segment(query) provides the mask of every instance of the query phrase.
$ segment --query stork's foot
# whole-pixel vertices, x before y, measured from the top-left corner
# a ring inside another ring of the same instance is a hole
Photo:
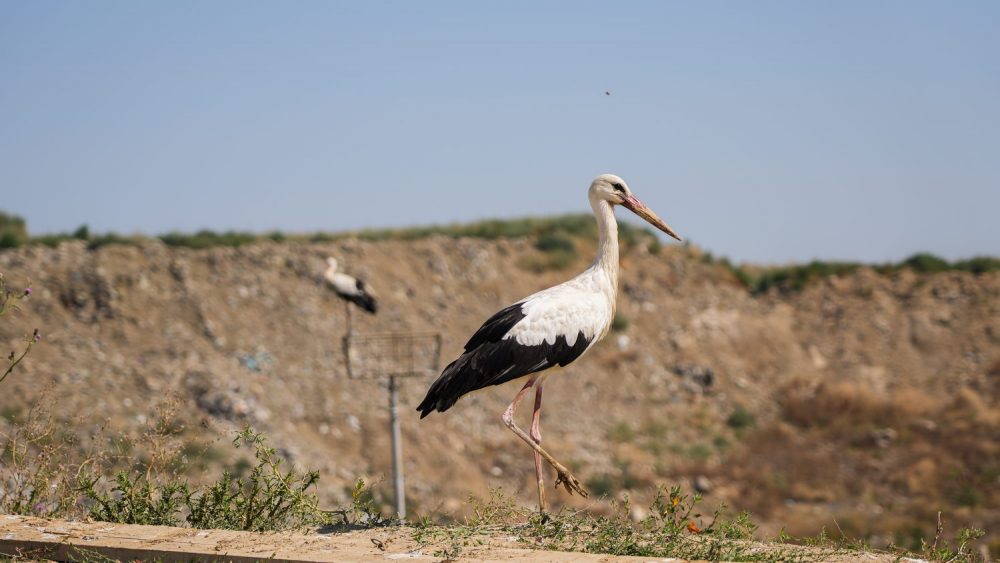
[[[590,495],[583,487],[578,479],[574,476],[564,467],[555,467],[557,474],[555,482],[556,489],[561,483],[569,494],[578,493],[582,498],[586,498]]]

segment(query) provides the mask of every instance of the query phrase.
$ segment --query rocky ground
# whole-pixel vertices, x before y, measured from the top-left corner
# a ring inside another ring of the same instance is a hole
[[[679,483],[704,491],[707,502],[751,509],[767,533],[816,534],[820,529],[904,545],[933,534],[938,510],[950,528],[973,525],[988,529],[995,554],[1000,530],[1000,274],[879,275],[869,269],[814,282],[800,292],[752,296],[724,268],[699,259],[697,249],[672,247],[653,254],[639,245],[623,256],[618,329],[573,366],[548,380],[543,421],[544,441],[556,457],[568,463],[594,494],[588,501],[555,492],[552,501],[604,511],[608,500],[630,493],[638,516],[656,483]],[[378,381],[349,379],[341,340],[347,328],[344,305],[320,282],[326,256],[337,256],[347,271],[369,281],[382,305],[378,316],[352,315],[356,332],[433,331],[442,334],[441,365],[457,355],[468,336],[496,309],[576,273],[589,261],[582,257],[568,269],[537,272],[540,253],[530,241],[430,238],[412,241],[256,244],[237,248],[180,249],[153,242],[140,246],[110,245],[89,251],[81,242],[0,252],[0,270],[14,287],[30,281],[35,292],[19,312],[0,321],[0,344],[15,350],[24,334],[37,326],[44,339],[3,386],[0,411],[7,425],[41,398],[49,399],[76,430],[79,449],[111,447],[124,437],[138,440],[169,403],[193,480],[237,463],[229,441],[235,429],[252,423],[298,467],[319,469],[323,503],[344,503],[355,478],[386,476],[391,472],[386,391]],[[404,381],[401,408],[409,513],[444,518],[463,516],[466,498],[500,486],[529,504],[535,501],[530,453],[499,423],[499,414],[517,390],[513,383],[465,397],[452,411],[419,420],[415,408],[431,378]],[[388,508],[392,490],[386,481],[376,488]],[[133,455],[147,455],[139,442]]]

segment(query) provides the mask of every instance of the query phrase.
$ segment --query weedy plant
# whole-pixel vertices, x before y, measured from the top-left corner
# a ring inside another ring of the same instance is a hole
[[[99,475],[81,476],[79,490],[91,504],[90,514],[94,519],[118,523],[175,525],[183,521],[196,528],[260,531],[284,530],[329,523],[331,513],[319,509],[316,496],[312,491],[319,478],[318,471],[300,473],[293,468],[283,469],[284,460],[278,456],[276,450],[268,445],[263,435],[248,427],[237,434],[233,446],[254,448],[255,463],[246,477],[237,477],[226,471],[219,480],[205,488],[192,490],[185,480],[169,480],[164,483],[157,482],[157,475],[149,472],[119,472],[109,492],[98,489]]]
[[[373,484],[366,483],[363,478],[358,478],[351,489],[351,503],[348,507],[330,512],[341,519],[331,524],[329,531],[340,532],[361,529],[365,529],[398,525],[402,523],[396,518],[386,517],[382,515],[374,496]]]
[[[190,496],[187,483],[176,482],[159,485],[153,484],[141,474],[133,474],[121,472],[116,475],[115,484],[109,493],[102,493],[97,490],[96,486],[100,478],[96,476],[81,477],[80,490],[82,494],[93,502],[89,515],[96,520],[127,524],[161,525],[172,526],[179,524],[179,513]]]
[[[0,511],[15,514],[36,514],[63,510],[72,503],[72,486],[63,477],[66,473],[65,450],[69,441],[60,436],[60,428],[52,415],[51,404],[42,401],[33,405],[20,417],[17,412],[5,413],[3,424],[0,424],[0,484]],[[0,318],[19,309],[20,304],[32,294],[31,284],[19,291],[9,289],[2,273],[0,273]],[[24,359],[41,337],[36,328],[32,334],[24,338],[24,345],[20,353],[12,350],[7,357],[8,364],[0,376],[0,382],[4,381]]]
[[[939,529],[932,545],[923,544],[919,554],[929,557],[933,560],[951,563],[977,563],[982,560],[973,550],[974,543],[985,535],[985,531],[978,528],[962,528],[952,542],[941,537],[940,514],[939,515]]]
[[[490,537],[515,537],[523,544],[538,549],[561,550],[628,556],[665,557],[719,561],[818,561],[832,553],[831,549],[816,548],[808,550],[771,542],[751,542],[756,526],[746,512],[730,517],[724,504],[716,509],[707,521],[700,512],[701,495],[684,493],[678,485],[670,488],[659,487],[649,507],[649,514],[635,523],[630,517],[632,510],[629,500],[613,504],[611,514],[600,515],[581,510],[565,509],[543,518],[527,508],[521,508],[498,490],[493,490],[486,502],[472,499],[474,515],[463,525],[445,527],[431,525],[426,519],[414,528],[414,539],[424,545],[444,546],[437,550],[443,555],[461,554],[462,548],[486,543]]]
[[[315,495],[312,491],[320,476],[315,470],[300,474],[294,468],[282,469],[283,461],[262,435],[247,427],[237,435],[233,443],[234,447],[254,447],[256,462],[246,478],[237,478],[227,472],[215,483],[199,494],[189,496],[187,521],[194,527],[260,531],[300,528],[309,525],[327,523],[328,514],[320,509]]]
[[[54,400],[50,394],[43,392],[43,399],[33,405],[25,412],[0,425],[0,484],[0,513],[45,516],[73,514],[78,496],[74,476],[81,463],[89,463],[88,459],[77,462],[69,452],[74,442],[74,438],[65,434],[65,425],[53,416]]]
[[[985,535],[985,531],[977,528],[961,528],[953,539],[945,538],[941,512],[937,513],[937,526],[932,543],[928,543],[922,537],[917,545],[910,548],[894,545],[888,546],[887,551],[899,561],[905,560],[914,561],[924,560],[945,563],[987,563],[986,559],[975,549],[977,541]],[[843,553],[870,553],[878,552],[865,542],[844,536],[841,530],[836,538],[830,537],[824,528],[818,535],[809,537],[796,537],[787,535],[783,532],[778,536],[780,541],[830,549]]]
[[[974,549],[977,541],[985,535],[985,531],[978,528],[962,528],[951,541],[944,536],[944,525],[941,512],[938,512],[935,533],[932,543],[928,543],[921,537],[919,547],[910,552],[905,549],[894,549],[901,554],[909,554],[928,558],[933,561],[937,561],[949,563],[985,563],[984,559]]]
[[[29,283],[27,287],[20,291],[15,291],[7,288],[5,279],[2,273],[0,273],[0,317],[5,316],[9,312],[18,310],[20,303],[31,295],[33,291]],[[27,355],[31,350],[34,344],[40,340],[41,336],[37,327],[30,336],[25,336],[24,341],[24,346],[20,353],[12,350],[7,357],[8,365],[4,372],[0,376],[0,382],[2,382],[12,373],[15,368]]]

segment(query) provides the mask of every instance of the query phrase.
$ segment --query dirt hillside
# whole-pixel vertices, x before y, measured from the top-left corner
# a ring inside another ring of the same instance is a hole
[[[549,380],[542,425],[546,443],[595,493],[589,502],[555,492],[551,500],[603,509],[599,494],[646,499],[655,483],[681,483],[705,491],[707,500],[753,510],[768,532],[815,533],[823,528],[903,544],[933,533],[936,510],[943,510],[950,525],[976,525],[1000,533],[1000,274],[879,275],[869,269],[812,283],[800,292],[751,295],[722,267],[699,260],[695,249],[671,247],[654,254],[639,246],[624,254],[617,329],[586,357]],[[105,447],[116,434],[138,437],[164,401],[173,398],[188,454],[204,472],[235,463],[228,443],[232,430],[251,423],[298,466],[320,470],[323,501],[342,503],[354,478],[388,476],[390,467],[385,390],[378,383],[347,378],[341,342],[347,326],[343,304],[320,282],[326,256],[336,256],[347,271],[368,281],[382,305],[378,316],[353,315],[357,332],[430,330],[442,333],[442,364],[449,362],[480,323],[500,307],[575,274],[589,262],[582,257],[566,269],[534,273],[540,253],[530,241],[432,238],[410,241],[256,244],[237,248],[181,249],[153,242],[140,246],[109,245],[90,251],[81,243],[27,247],[0,252],[0,269],[10,284],[32,283],[34,293],[20,311],[0,323],[0,344],[14,350],[25,333],[37,326],[44,339],[3,386],[0,411],[9,420],[46,393],[78,428],[80,447]],[[414,410],[429,380],[409,380],[402,390],[405,467],[410,513],[460,517],[468,494],[485,495],[490,487],[503,487],[528,503],[534,502],[531,455],[499,422],[500,413],[518,389],[512,383],[467,397],[449,412],[419,420]],[[383,483],[384,502],[388,506],[391,487]]]

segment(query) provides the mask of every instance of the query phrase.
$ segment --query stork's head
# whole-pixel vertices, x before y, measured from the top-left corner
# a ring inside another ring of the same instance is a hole
[[[663,220],[634,196],[625,181],[613,174],[602,174],[592,182],[589,192],[589,198],[607,201],[613,205],[621,205],[642,218],[661,231],[678,240],[683,240]]]
[[[338,261],[332,257],[327,258],[328,271],[335,272],[338,270]]]

